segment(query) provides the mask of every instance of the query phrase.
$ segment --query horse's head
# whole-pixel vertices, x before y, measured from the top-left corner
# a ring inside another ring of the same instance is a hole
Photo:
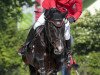
[[[53,12],[51,17],[50,15],[50,18],[46,20],[46,27],[45,28],[47,37],[50,42],[54,48],[54,53],[57,54],[61,54],[63,52],[64,48],[64,39],[65,41],[64,37],[65,25],[64,20],[67,13],[62,13],[58,11],[54,13]]]

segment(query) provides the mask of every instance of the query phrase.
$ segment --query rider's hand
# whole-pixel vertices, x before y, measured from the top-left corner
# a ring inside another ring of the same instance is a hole
[[[73,17],[69,17],[68,19],[69,23],[71,23],[75,22],[75,18]]]

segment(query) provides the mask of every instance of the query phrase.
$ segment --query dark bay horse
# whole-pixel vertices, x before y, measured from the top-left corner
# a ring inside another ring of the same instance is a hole
[[[35,33],[33,37],[35,38],[30,42],[28,46],[29,48],[29,49],[25,55],[26,56],[23,56],[24,61],[26,62],[27,59],[27,64],[29,65],[30,73],[30,75],[57,75],[57,71],[58,73],[59,69],[60,71],[63,63],[63,57],[65,52],[64,52],[66,48],[64,35],[65,27],[65,22],[64,24],[65,17],[67,13],[62,13],[58,11],[54,13],[53,12],[52,17],[50,14],[50,18],[46,18],[45,25],[43,25],[39,26],[36,30],[34,30]]]

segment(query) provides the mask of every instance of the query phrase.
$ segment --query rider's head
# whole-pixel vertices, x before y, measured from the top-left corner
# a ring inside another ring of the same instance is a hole
[[[58,0],[59,3],[65,4],[69,1],[71,0]]]

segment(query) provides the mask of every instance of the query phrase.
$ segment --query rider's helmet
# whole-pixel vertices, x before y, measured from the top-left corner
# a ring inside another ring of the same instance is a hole
[[[69,2],[71,0],[58,0],[59,3],[65,4]]]

